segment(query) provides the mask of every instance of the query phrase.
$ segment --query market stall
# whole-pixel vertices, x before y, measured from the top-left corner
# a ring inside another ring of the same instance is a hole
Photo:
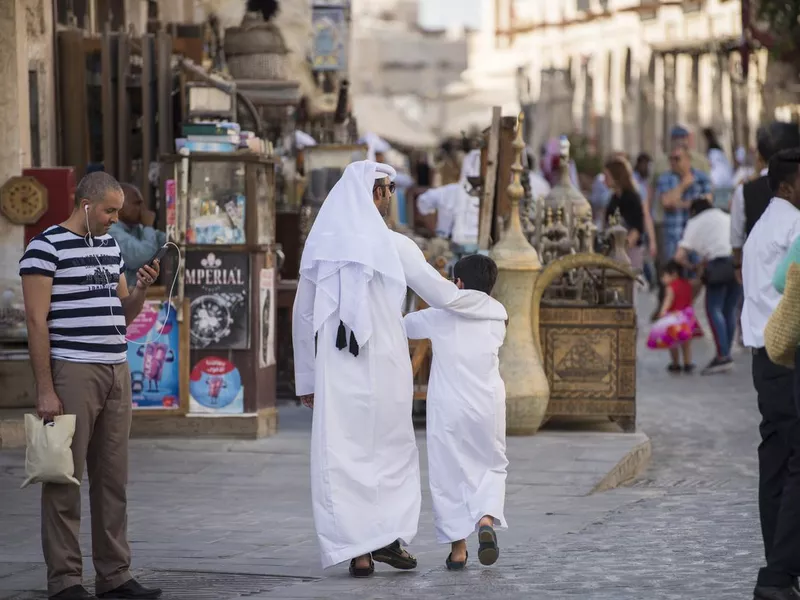
[[[162,321],[168,324],[158,343],[129,347],[130,365],[143,365],[133,382],[136,394],[144,400],[134,399],[136,431],[172,435],[177,433],[256,437],[268,434],[276,429],[275,305],[276,257],[275,247],[274,164],[270,157],[245,150],[225,153],[185,153],[163,157],[162,182],[165,193],[161,217],[166,224],[167,238],[181,248],[182,264],[178,264],[177,253],[170,253],[164,262],[163,291],[149,303],[132,328],[131,339],[157,335]],[[175,401],[165,395],[164,384],[157,393],[149,387],[148,365],[152,373],[161,368],[178,375],[174,390],[178,395]],[[181,424],[158,417],[167,414],[188,416]],[[168,304],[169,287],[177,271],[173,304]]]

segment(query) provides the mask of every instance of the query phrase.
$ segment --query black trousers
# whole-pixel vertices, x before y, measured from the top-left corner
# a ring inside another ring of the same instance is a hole
[[[753,383],[758,395],[758,405],[762,418],[760,426],[761,442],[758,449],[759,459],[759,511],[767,566],[761,569],[758,576],[758,584],[764,586],[788,587],[800,573],[800,413],[798,409],[800,394],[800,353],[795,355],[796,367],[794,371],[775,364],[769,359],[765,349],[754,350],[752,368]]]

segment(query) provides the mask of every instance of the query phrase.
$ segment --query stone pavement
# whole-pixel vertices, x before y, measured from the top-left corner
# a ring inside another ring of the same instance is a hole
[[[589,494],[621,456],[643,440],[632,436],[587,432],[545,432],[532,438],[510,438],[507,513],[512,529],[500,533],[501,559],[494,568],[482,568],[472,556],[466,572],[449,574],[442,564],[448,550],[434,543],[427,489],[424,496],[420,532],[412,547],[421,564],[415,572],[397,572],[380,565],[371,580],[352,580],[343,566],[321,573],[308,499],[308,413],[291,406],[282,410],[282,431],[277,437],[256,442],[164,441],[133,441],[130,494],[130,534],[136,573],[142,581],[164,586],[166,598],[199,600],[353,598],[511,598],[620,600],[698,598],[709,600],[748,597],[761,557],[756,501],[756,453],[758,417],[749,374],[749,355],[739,354],[735,373],[712,377],[667,375],[664,355],[642,349],[639,373],[640,427],[652,437],[653,455],[650,469],[633,485],[601,493]],[[43,578],[38,531],[38,489],[17,490],[22,474],[22,451],[5,451],[0,454],[0,599],[43,598]],[[87,520],[83,534],[87,579],[91,573]],[[710,359],[710,344],[697,343],[698,359]],[[651,300],[642,296],[642,315]]]

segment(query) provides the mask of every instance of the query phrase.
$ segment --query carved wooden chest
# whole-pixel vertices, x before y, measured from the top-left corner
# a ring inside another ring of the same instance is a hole
[[[584,306],[550,302],[542,300],[540,316],[540,332],[544,368],[550,387],[550,399],[547,414],[549,418],[562,416],[607,417],[616,422],[627,432],[635,430],[636,402],[636,347],[637,325],[635,309],[631,305],[611,306]]]

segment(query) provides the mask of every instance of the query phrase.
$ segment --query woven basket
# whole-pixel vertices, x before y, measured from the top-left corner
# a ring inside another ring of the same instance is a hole
[[[285,81],[288,79],[287,72],[288,71],[286,58],[282,55],[268,54],[251,54],[249,55],[240,55],[228,57],[227,61],[229,72],[234,79],[251,80],[270,80]]]
[[[787,272],[784,293],[776,309],[770,317],[766,326],[764,336],[766,349],[771,362],[793,369],[795,365],[795,353],[800,341],[800,264],[792,263]]]

